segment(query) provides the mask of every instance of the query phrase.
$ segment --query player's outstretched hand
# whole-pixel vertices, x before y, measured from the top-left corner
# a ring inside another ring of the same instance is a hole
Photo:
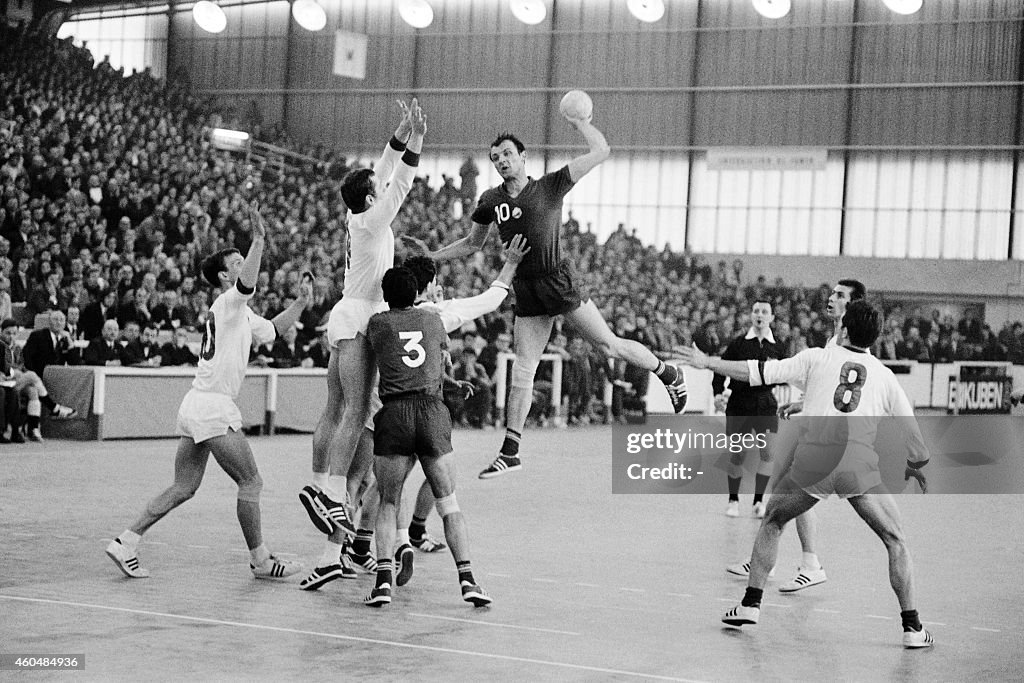
[[[429,257],[430,253],[427,245],[423,240],[407,235],[402,235],[398,238],[403,242],[404,246],[415,254],[417,254]]]
[[[778,407],[777,414],[782,420],[787,420],[794,414],[801,412],[803,406],[802,402],[789,402]]]
[[[679,356],[683,363],[698,369],[707,368],[709,356],[694,345],[690,347],[682,346],[674,347],[673,352]]]
[[[407,142],[412,130],[412,125],[410,115],[410,108],[403,100],[396,100],[402,112],[402,118],[395,132],[395,138],[403,142]]]
[[[426,117],[421,108],[416,98],[413,98],[410,108],[410,121],[413,134],[424,135],[427,129],[427,124]]]
[[[253,201],[249,206],[249,210],[251,225],[251,230],[254,238],[257,237],[263,238],[266,234],[266,226],[260,211],[259,202]]]
[[[927,493],[927,480],[922,470],[909,467],[905,467],[905,481],[908,481],[912,477],[916,479],[921,489],[921,493]]]
[[[504,257],[507,262],[517,264],[521,263],[526,254],[530,252],[531,247],[527,245],[527,241],[524,235],[520,234],[516,234],[508,244],[504,245],[505,250]]]
[[[717,413],[725,413],[728,403],[728,399],[723,394],[719,394],[714,397],[714,407]]]
[[[460,390],[464,392],[464,399],[468,399],[472,397],[475,393],[475,388],[474,384],[470,381],[466,380],[455,380]]]

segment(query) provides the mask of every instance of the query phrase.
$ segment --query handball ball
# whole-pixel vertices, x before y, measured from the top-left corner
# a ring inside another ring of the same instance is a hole
[[[583,119],[588,120],[592,117],[593,109],[593,103],[589,95],[585,92],[581,90],[571,90],[564,95],[560,103],[560,112],[566,119],[573,120]]]

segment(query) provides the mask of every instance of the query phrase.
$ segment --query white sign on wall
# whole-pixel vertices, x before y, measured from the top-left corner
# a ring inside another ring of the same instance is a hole
[[[340,76],[361,80],[365,78],[368,37],[367,35],[338,30],[336,34],[333,73]]]
[[[827,152],[826,148],[808,147],[718,147],[707,150],[707,166],[709,170],[720,171],[739,170],[825,170],[827,160]]]

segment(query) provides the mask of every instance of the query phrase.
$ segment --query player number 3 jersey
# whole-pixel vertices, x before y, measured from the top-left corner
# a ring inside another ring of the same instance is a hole
[[[391,310],[376,314],[370,319],[367,330],[367,337],[374,351],[380,374],[379,393],[382,400],[392,397],[420,395],[441,397],[445,362],[444,357],[448,339],[440,317],[436,312],[415,308]]]

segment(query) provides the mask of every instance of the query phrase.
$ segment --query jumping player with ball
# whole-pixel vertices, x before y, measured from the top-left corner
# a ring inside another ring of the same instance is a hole
[[[664,363],[640,343],[617,337],[606,324],[595,304],[577,288],[575,271],[570,261],[562,257],[560,245],[563,199],[578,181],[607,158],[611,152],[604,136],[591,122],[592,102],[587,94],[576,89],[561,100],[560,111],[584,139],[589,150],[556,171],[535,180],[526,174],[526,152],[523,143],[512,133],[502,133],[491,145],[489,158],[504,182],[484,192],[472,217],[472,227],[468,236],[427,255],[438,261],[471,255],[484,246],[492,224],[496,225],[502,243],[508,244],[516,235],[523,235],[532,248],[520,265],[512,284],[516,297],[514,333],[515,359],[511,376],[505,438],[497,458],[478,475],[487,478],[522,469],[518,445],[532,401],[534,377],[556,316],[560,315],[593,344],[609,355],[654,372],[667,388],[676,413],[685,408],[687,396],[683,370]],[[416,240],[408,240],[425,250],[425,244]]]

